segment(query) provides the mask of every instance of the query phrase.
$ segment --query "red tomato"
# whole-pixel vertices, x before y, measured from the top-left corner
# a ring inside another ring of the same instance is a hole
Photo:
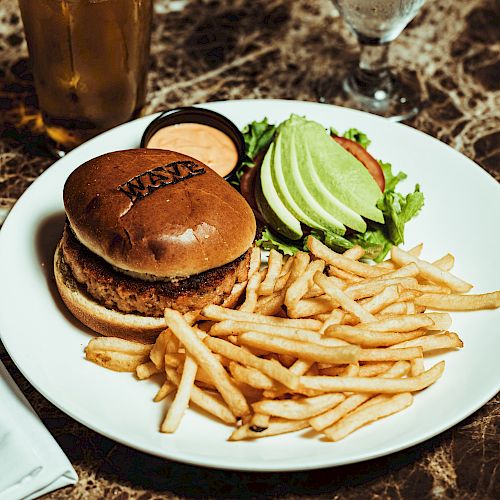
[[[382,170],[376,159],[364,149],[361,145],[354,141],[343,137],[336,136],[332,136],[333,139],[345,149],[358,159],[365,167],[377,183],[382,192],[384,192],[385,186],[385,178]]]
[[[240,180],[240,189],[241,193],[254,212],[256,218],[262,222],[265,222],[262,217],[258,209],[255,197],[255,188],[257,175],[260,175],[260,168],[265,152],[258,155],[255,159],[255,165],[252,167],[245,167],[245,171]]]

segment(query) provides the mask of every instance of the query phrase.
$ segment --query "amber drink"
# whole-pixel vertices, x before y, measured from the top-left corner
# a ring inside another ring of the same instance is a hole
[[[39,104],[48,135],[64,149],[70,149],[103,131],[139,115],[144,102],[149,53],[152,0],[19,0]]]

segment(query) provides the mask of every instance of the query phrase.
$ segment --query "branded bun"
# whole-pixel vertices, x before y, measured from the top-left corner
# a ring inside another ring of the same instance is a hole
[[[187,277],[227,264],[245,253],[253,242],[256,226],[252,210],[238,192],[217,174],[197,160],[172,151],[149,149],[134,149],[105,154],[86,162],[72,173],[65,184],[63,195],[66,212],[72,231],[84,246],[113,266],[123,271],[163,278]]]

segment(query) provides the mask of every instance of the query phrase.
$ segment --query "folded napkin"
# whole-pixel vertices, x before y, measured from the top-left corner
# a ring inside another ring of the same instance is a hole
[[[0,500],[33,499],[57,489],[77,482],[78,476],[59,446],[33,410],[0,360]]]

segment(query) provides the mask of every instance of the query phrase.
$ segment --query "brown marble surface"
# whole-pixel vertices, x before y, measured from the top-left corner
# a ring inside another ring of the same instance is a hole
[[[403,451],[368,462],[318,471],[282,474],[242,473],[204,469],[150,457],[97,435],[59,411],[32,388],[15,367],[0,343],[0,357],[71,461],[80,477],[78,484],[53,493],[45,498],[265,498],[434,498],[481,499],[500,498],[498,471],[500,452],[498,433],[498,396],[460,424],[434,438]],[[334,104],[345,104],[339,85],[348,65],[357,59],[355,38],[348,33],[328,0],[251,0],[244,1],[156,0],[147,113],[168,107],[222,99],[253,98],[285,98],[315,101],[324,95]],[[390,49],[393,66],[411,71],[419,81],[426,99],[426,108],[408,124],[446,142],[481,165],[496,178],[500,179],[500,4],[494,0],[430,1]],[[40,124],[16,0],[0,1],[0,221],[31,182],[54,161],[38,133]]]

